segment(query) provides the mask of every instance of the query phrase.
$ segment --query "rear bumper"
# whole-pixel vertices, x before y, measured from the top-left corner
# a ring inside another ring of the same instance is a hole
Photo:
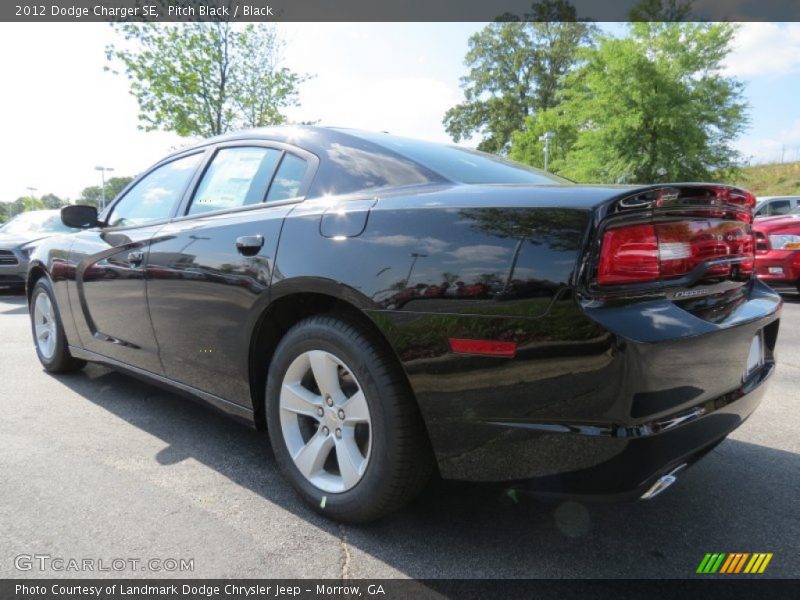
[[[574,332],[579,339],[543,342],[520,348],[514,360],[453,355],[409,361],[405,365],[425,419],[443,478],[512,483],[532,491],[564,495],[625,496],[642,494],[661,475],[704,454],[747,419],[759,403],[775,366],[774,350],[779,324],[781,298],[761,282],[753,282],[748,297],[725,312],[714,314],[714,322],[696,317],[666,300],[608,309],[587,307],[567,298],[542,319],[558,320],[547,324],[514,320],[496,325],[499,330],[529,326],[541,334],[546,330]],[[764,332],[764,364],[743,380],[750,343],[758,332]],[[448,322],[448,335],[457,336],[461,327],[468,332],[478,327],[470,316],[462,323]]]
[[[774,371],[775,363],[769,362],[764,365],[745,386],[662,422],[675,424],[659,432],[658,427],[639,429],[642,433],[639,437],[629,439],[619,448],[619,452],[604,462],[588,468],[547,477],[518,482],[519,487],[544,495],[553,494],[561,496],[602,497],[606,499],[631,499],[640,497],[663,475],[682,465],[690,465],[704,456],[747,419],[760,403],[766,389],[765,383]]]

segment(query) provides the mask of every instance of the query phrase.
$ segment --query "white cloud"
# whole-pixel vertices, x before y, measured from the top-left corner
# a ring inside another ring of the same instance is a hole
[[[775,135],[769,137],[747,138],[739,141],[734,145],[742,154],[746,161],[755,164],[768,162],[795,161],[800,160],[800,118],[799,118]]]
[[[460,261],[481,262],[495,262],[503,258],[509,254],[509,250],[503,246],[485,245],[471,245],[461,247],[454,251],[447,253]]]
[[[422,77],[398,77],[376,78],[368,76],[348,76],[329,72],[320,74],[303,85],[301,92],[303,105],[288,112],[293,120],[319,120],[319,125],[342,126],[375,131],[387,131],[394,134],[443,142],[450,141],[441,124],[441,120],[446,110],[460,100],[459,90],[437,79]]]
[[[741,24],[733,43],[734,49],[726,61],[726,74],[742,78],[767,75],[780,76],[800,71],[800,23],[781,24],[766,22]]]
[[[397,234],[395,235],[384,235],[371,239],[372,243],[394,247],[407,247],[417,252],[432,254],[440,253],[448,247],[449,243],[439,239],[430,237],[420,238],[408,235]]]

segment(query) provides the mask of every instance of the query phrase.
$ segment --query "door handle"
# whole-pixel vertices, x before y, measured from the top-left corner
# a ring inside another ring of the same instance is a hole
[[[140,251],[132,251],[128,253],[127,258],[128,261],[131,266],[139,266],[144,260],[144,252]]]
[[[258,251],[264,246],[264,237],[261,235],[253,235],[249,236],[241,236],[236,239],[236,247],[238,252],[246,256],[252,256],[258,253]]]

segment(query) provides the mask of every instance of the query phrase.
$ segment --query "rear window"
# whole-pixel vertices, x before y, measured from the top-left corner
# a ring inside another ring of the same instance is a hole
[[[363,132],[358,132],[353,134],[391,150],[422,165],[448,179],[455,182],[469,184],[559,184],[572,183],[567,180],[543,171],[493,155],[460,147],[397,137],[385,134],[375,134]]]

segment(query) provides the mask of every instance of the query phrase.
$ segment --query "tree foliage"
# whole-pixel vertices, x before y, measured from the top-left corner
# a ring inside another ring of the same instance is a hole
[[[682,2],[678,0],[642,0],[629,11],[629,22],[678,22],[687,20],[691,20],[691,0]]]
[[[225,22],[199,23],[194,22],[176,24],[122,23],[114,25],[124,38],[124,43],[110,46],[105,50],[111,67],[121,65],[130,83],[131,94],[138,100],[140,125],[143,129],[172,131],[182,136],[213,136],[238,128],[279,124],[285,122],[284,109],[298,104],[298,87],[307,77],[281,66],[283,43],[273,28],[264,24],[240,26]]]
[[[38,199],[44,209],[58,209],[68,204],[68,200],[63,199],[56,195],[51,193],[46,193]]]
[[[112,177],[106,181],[105,188],[105,200],[106,204],[115,198],[133,179],[132,177]],[[95,206],[99,208],[103,197],[102,187],[98,185],[87,187],[83,189],[79,198],[75,203],[79,204]]]
[[[531,13],[524,16],[524,22],[507,14],[505,22],[491,24],[469,38],[469,49],[464,60],[470,72],[460,81],[464,92],[464,101],[448,110],[443,118],[446,130],[456,142],[477,134],[483,136],[478,149],[491,152],[505,152],[512,134],[522,127],[525,119],[557,104],[567,75],[573,67],[579,47],[588,43],[595,28],[591,23],[578,21],[574,7],[564,0],[545,0],[533,5]]]
[[[629,35],[621,39],[601,35],[595,47],[582,51],[583,64],[569,78],[569,90],[560,104],[526,119],[524,131],[514,134],[511,157],[536,165],[541,164],[541,144],[537,138],[546,129],[557,133],[553,170],[579,181],[646,182],[707,179],[735,169],[739,155],[730,145],[748,123],[741,83],[721,73],[722,62],[729,52],[735,27],[729,24],[646,22],[629,24]]]

